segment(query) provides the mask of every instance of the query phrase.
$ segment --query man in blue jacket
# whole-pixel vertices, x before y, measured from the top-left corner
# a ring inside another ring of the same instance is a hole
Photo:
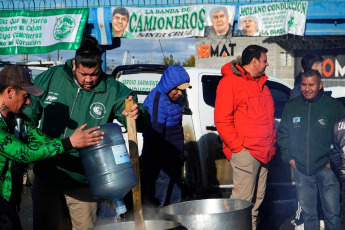
[[[142,156],[142,165],[146,187],[146,194],[149,203],[160,206],[181,202],[181,188],[182,182],[181,177],[184,158],[183,154],[184,150],[184,140],[182,122],[182,107],[180,99],[184,90],[191,87],[189,83],[189,76],[182,66],[172,65],[167,68],[164,72],[159,83],[149,94],[144,102],[144,106],[149,110],[151,117],[151,121],[149,126],[143,134],[144,140]]]

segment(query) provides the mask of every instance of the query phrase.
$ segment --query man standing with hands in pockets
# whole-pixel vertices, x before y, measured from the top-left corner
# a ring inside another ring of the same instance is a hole
[[[257,45],[249,45],[243,52],[240,58],[224,65],[221,70],[223,77],[218,86],[217,91],[214,115],[215,123],[219,134],[223,142],[223,151],[225,155],[230,162],[233,170],[233,177],[234,187],[230,198],[235,199],[242,199],[253,203],[252,214],[252,230],[257,229],[258,219],[258,210],[264,198],[266,186],[267,172],[267,164],[272,158],[275,153],[276,130],[274,128],[275,121],[274,116],[274,102],[270,92],[265,82],[269,79],[265,74],[265,68],[269,65],[267,61],[267,49]]]

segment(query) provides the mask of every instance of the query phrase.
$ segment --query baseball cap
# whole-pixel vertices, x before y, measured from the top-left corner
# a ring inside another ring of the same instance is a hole
[[[35,96],[39,96],[45,92],[35,86],[34,87],[31,70],[18,65],[9,65],[5,67],[0,71],[0,85],[11,86],[18,86],[30,94]]]
[[[182,84],[177,86],[177,88],[181,90],[185,90],[187,88],[192,88],[192,86],[188,83],[184,83]]]

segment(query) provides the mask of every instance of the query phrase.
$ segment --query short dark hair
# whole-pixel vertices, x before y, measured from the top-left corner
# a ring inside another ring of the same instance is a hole
[[[129,19],[129,14],[128,10],[124,7],[116,7],[113,12],[112,16],[114,16],[116,13],[127,16],[127,19]]]
[[[98,41],[93,37],[89,36],[85,36],[80,47],[76,52],[75,57],[76,67],[77,67],[81,64],[86,67],[87,67],[91,68],[102,64],[102,52],[98,45]]]
[[[318,62],[323,62],[324,60],[321,56],[313,54],[308,54],[304,56],[303,57],[301,61],[301,64],[304,71],[308,71],[308,70],[312,69],[313,65]]]
[[[321,73],[320,75],[319,71],[311,69],[308,69],[308,70],[302,73],[302,78],[304,77],[308,77],[306,78],[310,77],[317,76],[319,83],[322,81],[321,78]]]
[[[2,94],[5,90],[6,89],[11,86],[15,89],[17,95],[18,93],[22,88],[18,86],[6,85],[0,85],[0,94]]]
[[[260,59],[261,55],[261,53],[267,53],[268,51],[267,49],[258,45],[248,45],[250,46],[246,47],[242,53],[242,66],[249,64],[255,57],[258,61]]]

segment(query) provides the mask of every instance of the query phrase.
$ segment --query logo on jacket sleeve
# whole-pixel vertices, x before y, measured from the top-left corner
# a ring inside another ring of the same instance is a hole
[[[100,102],[97,102],[93,103],[90,107],[90,111],[89,111],[91,116],[96,119],[102,119],[104,116],[106,112],[106,110],[105,106],[101,103]]]
[[[49,92],[49,93],[45,99],[44,103],[46,104],[50,104],[54,105],[56,103],[54,103],[58,98],[58,94],[56,93]]]
[[[293,127],[301,127],[301,117],[293,117]]]

